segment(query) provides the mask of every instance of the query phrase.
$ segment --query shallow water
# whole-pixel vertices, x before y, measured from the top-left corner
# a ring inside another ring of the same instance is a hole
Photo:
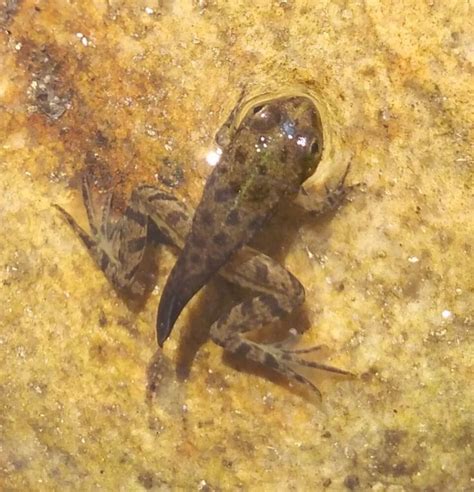
[[[27,0],[0,7],[0,107],[0,222],[2,229],[0,288],[3,311],[0,321],[0,401],[1,405],[0,482],[5,490],[177,490],[413,490],[468,490],[472,483],[472,317],[473,161],[472,16],[466,2],[396,4],[292,1],[226,2],[207,1],[38,3]],[[307,288],[306,304],[278,329],[302,332],[300,345],[325,344],[321,360],[351,370],[359,376],[353,379],[309,372],[323,394],[322,402],[269,372],[226,355],[207,338],[209,326],[221,310],[235,300],[236,290],[216,281],[185,310],[163,352],[156,352],[154,322],[161,289],[175,258],[164,246],[156,250],[157,287],[140,310],[118,296],[50,204],[57,201],[84,224],[86,220],[78,187],[84,170],[95,178],[99,192],[115,189],[118,212],[137,182],[166,183],[192,203],[197,203],[210,168],[206,162],[216,132],[244,90],[249,97],[299,90],[314,96],[322,115],[326,145],[322,163],[307,187],[310,194],[336,181],[351,160],[350,183],[365,183],[336,214],[308,221],[288,213],[276,218],[255,242],[289,268]]]

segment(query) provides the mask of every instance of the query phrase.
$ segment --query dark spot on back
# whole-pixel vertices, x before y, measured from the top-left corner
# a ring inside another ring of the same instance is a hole
[[[208,226],[212,226],[214,222],[214,218],[212,213],[208,210],[205,210],[201,212],[201,218],[204,224]]]
[[[229,188],[236,193],[238,193],[240,189],[241,183],[241,182],[237,180],[234,180],[229,182]]]
[[[256,166],[256,168],[259,174],[262,175],[262,176],[267,174],[268,170],[267,166],[260,164]]]
[[[228,166],[226,164],[222,163],[218,165],[216,169],[218,170],[221,175],[223,175],[227,173],[228,171]]]
[[[192,253],[190,256],[190,260],[192,263],[196,263],[200,262],[201,258],[201,256],[200,255],[196,253]]]
[[[225,187],[227,188],[223,188],[217,189],[214,193],[214,198],[216,202],[220,203],[228,201],[235,197],[236,193],[234,190],[229,187]]]
[[[205,260],[206,262],[207,268],[212,271],[214,271],[220,267],[221,266],[220,263],[219,258],[218,258],[214,256],[208,255]]]
[[[233,209],[234,210],[231,210],[227,216],[225,223],[226,225],[230,225],[233,226],[238,225],[240,221],[239,214],[237,210]]]
[[[249,229],[254,231],[260,228],[262,223],[262,217],[256,217],[250,222],[248,227]]]
[[[194,246],[201,249],[205,247],[206,243],[203,237],[199,235],[193,234],[190,241]]]
[[[225,233],[221,232],[214,235],[213,240],[216,245],[220,246],[224,246],[228,241],[228,235]]]
[[[242,147],[238,147],[235,152],[235,153],[234,157],[236,162],[240,164],[244,164],[245,163],[247,158],[247,154],[245,150],[244,151]]]

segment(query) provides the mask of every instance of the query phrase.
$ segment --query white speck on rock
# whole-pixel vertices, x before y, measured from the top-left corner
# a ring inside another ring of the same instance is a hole
[[[444,309],[441,314],[443,318],[443,319],[447,320],[452,319],[453,315],[453,314],[450,310]]]
[[[17,356],[20,358],[25,358],[26,356],[26,351],[24,347],[23,346],[19,346],[17,349]]]
[[[76,36],[80,41],[83,46],[86,47],[90,45],[92,46],[92,44],[90,40],[82,33],[77,31]]]

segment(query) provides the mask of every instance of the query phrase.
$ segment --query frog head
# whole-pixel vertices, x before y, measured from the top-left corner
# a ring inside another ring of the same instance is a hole
[[[284,166],[283,172],[290,178],[291,175],[300,184],[314,173],[321,159],[323,148],[323,134],[321,118],[313,100],[306,96],[289,96],[271,100],[265,103],[257,104],[248,111],[239,126],[240,131],[252,133],[256,138],[256,144],[257,152],[268,155],[269,166]]]

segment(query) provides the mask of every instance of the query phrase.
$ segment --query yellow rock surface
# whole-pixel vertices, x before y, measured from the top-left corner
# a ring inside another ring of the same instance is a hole
[[[337,490],[412,491],[469,490],[473,485],[473,260],[473,14],[468,2],[376,2],[135,0],[57,1],[9,0],[0,4],[0,303],[0,489],[5,490]],[[320,373],[312,376],[324,395],[322,403],[266,371],[224,355],[206,337],[209,324],[235,293],[223,284],[213,283],[185,312],[162,352],[155,352],[154,319],[162,285],[175,257],[159,247],[157,287],[141,310],[133,309],[117,295],[50,203],[58,202],[85,223],[79,188],[80,176],[87,170],[103,191],[116,190],[116,210],[122,209],[130,190],[139,182],[166,182],[181,196],[196,204],[209,170],[204,156],[214,147],[213,136],[244,89],[250,95],[301,89],[311,93],[319,102],[327,139],[324,159],[308,190],[315,189],[336,178],[352,158],[350,181],[366,183],[335,216],[313,221],[274,220],[259,242],[275,245],[268,251],[285,263],[307,288],[307,304],[283,326],[303,332],[301,346],[322,343],[328,347],[323,359],[359,374],[354,380]]]

